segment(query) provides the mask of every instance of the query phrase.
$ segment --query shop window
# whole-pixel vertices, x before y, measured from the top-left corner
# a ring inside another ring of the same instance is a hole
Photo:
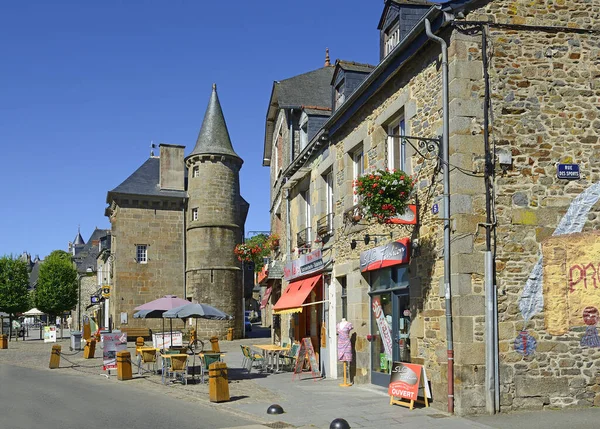
[[[383,290],[395,288],[403,288],[409,286],[409,280],[408,265],[397,265],[394,266],[373,271],[370,274],[370,283],[372,291]]]

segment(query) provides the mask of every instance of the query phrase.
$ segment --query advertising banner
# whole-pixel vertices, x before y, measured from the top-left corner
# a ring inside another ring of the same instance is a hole
[[[391,328],[386,320],[380,300],[378,296],[372,297],[372,310],[376,320],[380,334],[381,339],[383,343],[386,356],[388,360],[392,360],[392,341]]]
[[[127,337],[125,333],[114,331],[116,332],[102,334],[103,352],[103,370],[116,369],[116,353],[119,351],[126,351],[127,347]]]
[[[56,326],[51,325],[53,326],[45,326],[44,329],[44,334],[43,339],[44,337],[44,343],[55,342],[56,342]]]

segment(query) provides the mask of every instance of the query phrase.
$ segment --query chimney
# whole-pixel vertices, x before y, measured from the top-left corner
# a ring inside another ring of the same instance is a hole
[[[328,67],[331,66],[329,52],[329,48],[326,48],[326,54],[324,67]]]
[[[160,144],[160,178],[159,185],[161,190],[173,190],[184,191],[184,146],[178,145]]]

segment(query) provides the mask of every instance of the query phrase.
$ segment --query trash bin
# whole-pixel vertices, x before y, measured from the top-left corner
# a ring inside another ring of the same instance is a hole
[[[83,348],[81,346],[82,332],[80,331],[71,331],[70,334],[71,341],[70,346],[70,350],[72,351],[74,350],[79,351]]]
[[[212,402],[221,402],[230,400],[228,382],[227,365],[223,362],[216,362],[209,365],[209,400]]]

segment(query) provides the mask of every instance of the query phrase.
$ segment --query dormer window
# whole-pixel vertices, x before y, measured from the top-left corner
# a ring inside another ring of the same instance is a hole
[[[345,80],[343,80],[336,86],[335,91],[335,104],[334,108],[337,110],[345,100]]]
[[[384,40],[384,57],[388,55],[395,47],[399,43],[400,39],[400,32],[399,23],[397,20],[396,23],[391,26],[385,33]]]
[[[300,153],[308,144],[308,115],[305,113],[303,113],[300,120]]]

